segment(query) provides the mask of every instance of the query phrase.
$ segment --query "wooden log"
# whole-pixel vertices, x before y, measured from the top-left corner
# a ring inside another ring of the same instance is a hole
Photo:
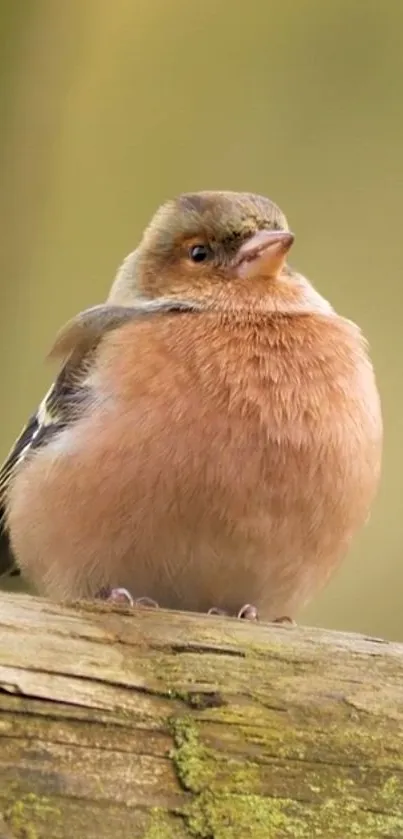
[[[157,610],[126,610],[88,604],[61,606],[25,595],[0,594],[0,839],[182,839],[350,839],[403,838],[403,647],[374,638]]]

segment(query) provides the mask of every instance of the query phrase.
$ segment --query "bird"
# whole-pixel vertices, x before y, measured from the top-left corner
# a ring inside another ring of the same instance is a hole
[[[77,314],[58,333],[50,355],[59,360],[60,371],[52,390],[57,421],[43,424],[37,434],[6,466],[5,525],[18,566],[39,593],[58,601],[103,597],[165,608],[271,621],[292,619],[329,580],[345,556],[356,533],[365,525],[376,495],[381,471],[383,430],[380,398],[366,340],[356,323],[338,314],[307,278],[290,266],[287,259],[295,238],[282,211],[268,198],[250,193],[206,191],[181,194],[159,207],[116,281],[123,295]]]

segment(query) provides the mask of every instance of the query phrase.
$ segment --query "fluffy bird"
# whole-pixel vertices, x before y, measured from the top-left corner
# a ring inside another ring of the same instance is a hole
[[[267,198],[250,194],[205,192],[183,195],[159,208],[135,252],[126,261],[114,287],[122,297],[79,314],[59,333],[52,353],[63,360],[52,394],[57,422],[45,424],[5,467],[6,526],[19,567],[40,593],[56,599],[87,598],[124,591],[137,602],[154,602],[163,607],[275,620],[295,614],[327,581],[344,556],[356,531],[366,522],[378,483],[381,463],[382,429],[380,401],[366,345],[358,326],[338,315],[306,278],[288,266],[286,258],[294,239],[283,213]]]

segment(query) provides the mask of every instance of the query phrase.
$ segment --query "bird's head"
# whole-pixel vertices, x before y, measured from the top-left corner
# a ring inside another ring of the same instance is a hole
[[[287,254],[294,240],[293,234],[289,231],[286,218],[277,206],[267,198],[247,193],[219,192],[200,192],[183,195],[165,204],[158,210],[144,234],[135,258],[137,291],[140,297],[149,299],[173,297],[212,304],[242,296],[249,297],[253,291],[261,294],[267,291],[268,283],[279,278],[284,270]]]
[[[285,216],[277,206],[267,198],[249,193],[221,192],[200,192],[182,195],[160,207],[145,232],[138,248],[126,257],[117,274],[106,303],[83,312],[69,322],[56,339],[51,355],[67,357],[73,350],[80,359],[97,343],[104,334],[141,315],[159,312],[199,310],[226,312],[260,313],[333,312],[330,304],[316,292],[308,280],[285,265],[287,254],[294,240]]]
[[[207,191],[181,195],[160,207],[145,231],[138,248],[126,258],[117,274],[107,302],[114,305],[131,305],[144,301],[180,302],[194,304],[199,308],[275,312],[331,312],[331,306],[313,287],[307,279],[287,265],[286,260],[294,239],[285,216],[277,206],[267,198],[249,193]]]

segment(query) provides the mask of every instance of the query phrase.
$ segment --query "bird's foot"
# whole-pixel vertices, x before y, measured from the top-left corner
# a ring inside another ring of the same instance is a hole
[[[283,625],[287,625],[291,627],[296,627],[297,625],[296,623],[291,617],[287,616],[281,616],[281,617],[273,619],[273,623],[281,624]]]
[[[147,597],[141,597],[134,600],[133,603],[134,607],[151,608],[155,609],[159,609],[159,605],[154,599]]]
[[[149,608],[159,608],[158,603],[153,599],[146,597],[142,597],[134,599],[129,591],[125,588],[121,587],[115,588],[104,588],[99,591],[96,596],[97,599],[101,599],[107,602],[132,608],[138,607]]]
[[[245,620],[254,621],[259,619],[257,608],[250,604],[245,604],[234,617]],[[211,607],[207,613],[208,615],[223,616],[229,616],[228,612],[218,607]]]
[[[255,621],[259,620],[259,617],[257,608],[251,604],[245,604],[239,611],[236,618],[251,621]]]

